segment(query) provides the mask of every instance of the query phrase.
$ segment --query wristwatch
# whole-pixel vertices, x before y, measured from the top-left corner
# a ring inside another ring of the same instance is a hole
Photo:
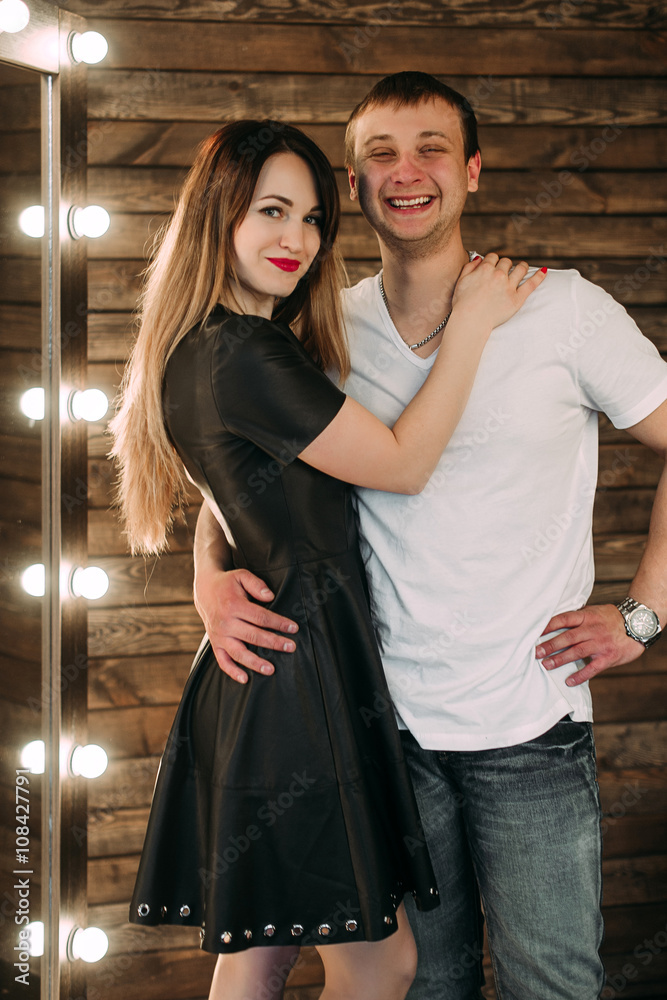
[[[636,601],[631,596],[620,602],[615,604],[623,617],[627,635],[639,642],[647,649],[657,641],[662,630],[657,614],[645,605]]]

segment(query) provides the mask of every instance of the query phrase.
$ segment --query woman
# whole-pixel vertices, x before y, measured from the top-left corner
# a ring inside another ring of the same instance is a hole
[[[318,946],[327,972],[324,999],[402,1000],[414,973],[415,953],[401,898],[409,890],[424,909],[439,903],[372,629],[348,483],[403,493],[418,492],[430,477],[464,407],[490,329],[511,317],[544,276],[540,273],[522,282],[528,268],[493,256],[464,266],[440,353],[427,382],[391,430],[338,389],[323,370],[349,371],[338,296],[343,270],[335,243],[340,217],[334,173],[321,151],[299,130],[273,122],[239,122],[222,127],[201,146],[147,279],[140,332],[112,427],[121,474],[120,495],[133,551],[158,552],[191,478],[228,533],[236,563],[261,575],[276,595],[273,608],[302,622],[297,654],[275,656],[276,675],[237,685],[220,670],[206,641],[196,658],[162,761],[130,916],[138,923],[201,924],[202,948],[220,955],[210,995],[217,1000],[280,997],[292,961],[303,943]]]

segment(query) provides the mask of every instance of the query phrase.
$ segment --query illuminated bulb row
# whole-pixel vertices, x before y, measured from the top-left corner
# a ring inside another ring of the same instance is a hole
[[[23,210],[20,214],[18,219],[19,227],[24,234],[32,238],[43,238],[45,231],[45,213],[43,205],[32,205]]]
[[[104,59],[108,51],[108,43],[103,35],[95,31],[89,31],[82,33],[73,31],[68,38],[68,50],[73,63],[97,64]],[[24,0],[0,0],[0,32],[17,33],[23,30],[28,24],[30,20],[30,11]]]
[[[98,238],[106,233],[110,225],[110,215],[102,206],[92,205],[85,208],[73,206],[68,213],[67,223],[70,234],[73,239],[78,239],[84,236],[91,238]]]
[[[30,11],[26,4],[21,0],[1,0],[0,5],[0,31],[11,33],[16,33],[22,30],[28,25],[30,18]]]
[[[105,571],[99,567],[91,566],[85,568],[81,567],[75,568],[69,576],[67,582],[67,588],[71,596],[95,600],[99,599],[107,593],[109,586],[109,578]],[[21,584],[25,592],[34,597],[43,597],[46,591],[45,568],[43,563],[38,563],[28,566],[21,575]]]
[[[105,38],[101,33],[94,31],[87,31],[83,33],[72,32],[68,39],[68,50],[73,62],[78,63],[82,62],[91,65],[96,64],[104,59],[108,51],[108,44]]]
[[[89,963],[98,962],[108,951],[108,938],[104,931],[96,927],[81,928],[76,926],[70,934],[67,943],[67,955],[70,960],[80,959]],[[80,776],[90,779],[98,777],[105,771],[108,763],[107,755],[103,748],[95,744],[89,744],[85,746],[78,745],[73,748],[68,758],[68,772],[74,776]],[[34,774],[42,774],[45,770],[45,745],[43,740],[35,740],[27,744],[20,753],[20,764]],[[44,924],[40,920],[29,923],[28,952],[31,957],[41,957],[44,953]]]
[[[89,422],[93,422],[103,419],[108,409],[108,398],[102,390],[96,389],[88,389],[86,390],[74,390],[69,396],[67,402],[67,410],[69,417],[73,420],[83,419]],[[19,403],[21,411],[31,420],[40,420],[44,418],[45,412],[45,390],[41,387],[33,387],[21,395]]]
[[[76,745],[69,754],[67,769],[69,774],[73,776],[79,776],[91,779],[98,777],[105,772],[108,764],[108,758],[106,752],[101,746],[94,744],[88,744],[84,746]],[[29,769],[32,774],[42,774],[45,770],[45,745],[43,740],[34,740],[25,745],[21,751],[20,760],[23,767]]]
[[[80,959],[88,963],[98,962],[107,953],[109,941],[106,932],[96,927],[81,928],[75,927],[70,934],[67,943],[67,955],[70,961]],[[32,957],[41,957],[44,953],[44,925],[42,921],[34,921],[27,924],[28,936],[28,954]]]
[[[72,239],[78,239],[84,236],[91,238],[98,238],[106,233],[110,225],[110,215],[102,206],[91,205],[84,208],[74,206],[70,208],[67,219],[68,230]],[[45,231],[45,215],[43,205],[32,205],[23,210],[20,214],[18,220],[19,227],[24,234],[32,238],[43,238]]]
[[[89,963],[99,961],[106,953],[108,949],[108,937],[100,928],[92,927],[84,929],[76,927],[71,933],[67,943],[67,952],[69,960],[81,959]],[[44,953],[44,925],[42,921],[34,921],[27,924],[28,936],[28,952],[31,957],[41,957]]]
[[[78,63],[95,64],[104,59],[108,51],[108,44],[103,35],[94,31],[88,31],[83,33],[72,32],[68,39],[68,48],[70,56],[73,62]],[[23,30],[28,24],[30,20],[30,11],[24,0],[0,0],[0,32],[17,33]]]
[[[89,963],[98,962],[108,951],[108,938],[104,931],[96,927],[81,928],[76,926],[69,935],[67,943],[67,954],[70,961],[80,959]],[[68,772],[74,776],[80,776],[90,779],[98,777],[105,771],[108,763],[107,755],[103,748],[95,744],[89,744],[85,746],[78,745],[73,748],[68,758]],[[43,740],[35,740],[27,744],[20,753],[20,764],[34,774],[42,774],[45,770],[45,745]],[[40,920],[29,923],[28,952],[31,957],[41,957],[44,953],[44,924]]]
[[[108,936],[98,927],[74,927],[67,941],[67,955],[70,960],[80,959],[89,963],[98,962],[108,951]],[[75,208],[69,212],[68,227],[72,238],[100,236],[107,231],[110,221],[108,213],[97,205],[85,209]],[[74,748],[67,763],[70,773],[90,778],[99,776],[106,769],[107,757],[102,747],[91,744]],[[71,33],[68,43],[70,55],[74,62],[98,63],[107,54],[108,46],[103,36],[96,32]],[[68,402],[68,411],[72,419],[99,420],[106,413],[108,405],[107,397],[99,390],[88,390],[72,394]],[[70,576],[70,591],[77,596],[100,597],[108,589],[108,576],[98,568],[76,569]],[[0,32],[16,33],[26,27],[30,19],[30,12],[23,0],[0,0]],[[25,234],[40,239],[45,231],[43,206],[32,206],[21,214],[19,223]],[[34,773],[43,773],[45,765],[44,741],[34,741],[23,748],[21,762]],[[32,419],[44,419],[44,389],[36,388],[27,392],[21,399],[21,410]],[[45,566],[38,564],[25,571],[22,580],[29,593],[45,593]],[[44,955],[44,924],[40,921],[28,923],[29,939],[28,951],[31,956],[38,957]],[[102,590],[101,574],[105,582]]]
[[[88,963],[98,962],[107,953],[109,941],[106,933],[98,927],[89,927],[85,929],[76,926],[70,934],[67,943],[67,955],[70,960],[80,959]],[[31,957],[41,957],[44,953],[44,925],[42,921],[34,921],[27,924],[28,936],[28,952]]]
[[[96,927],[80,928],[76,927],[71,933],[67,945],[67,955],[70,960],[80,959],[88,963],[93,963],[102,959],[107,952],[109,944],[107,934],[101,929]]]

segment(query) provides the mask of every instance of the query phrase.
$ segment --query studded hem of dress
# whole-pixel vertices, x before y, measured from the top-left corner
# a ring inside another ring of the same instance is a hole
[[[325,714],[319,674],[284,669],[271,679],[252,674],[246,685],[237,684],[220,671],[209,643],[203,643],[188,681],[160,765],[130,913],[131,923],[199,926],[204,929],[202,948],[218,954],[258,946],[383,940],[396,930],[395,910],[406,891],[414,894],[417,906],[425,911],[439,904],[434,874],[393,716],[387,709],[363,712],[357,707],[376,704],[376,686],[384,682],[383,674],[374,678],[370,690],[355,690],[353,708],[344,706],[345,693],[366,679],[356,668],[359,641],[344,660],[349,666],[347,685],[325,692],[332,706]]]
[[[321,946],[330,944],[382,940],[390,936],[398,929],[396,912],[404,894],[403,888],[397,884],[397,891],[390,894],[390,901],[380,924],[372,934],[366,930],[359,918],[359,908],[343,903],[322,922],[308,926],[297,921],[286,924],[267,923],[250,926],[238,926],[220,931],[207,930],[205,922],[200,922],[200,947],[205,951],[216,954],[232,953],[260,946]],[[199,923],[189,904],[185,903],[176,909],[171,909],[165,905],[152,907],[147,903],[140,903],[130,915],[130,921],[146,926],[174,925],[195,926]],[[431,898],[423,909],[429,909],[439,904],[438,891],[434,886],[430,891]]]

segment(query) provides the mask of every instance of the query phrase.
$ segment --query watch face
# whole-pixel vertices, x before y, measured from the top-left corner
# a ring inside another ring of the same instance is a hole
[[[656,633],[658,626],[657,619],[655,615],[652,611],[640,608],[632,612],[629,617],[629,626],[636,635],[642,638],[649,638]]]

